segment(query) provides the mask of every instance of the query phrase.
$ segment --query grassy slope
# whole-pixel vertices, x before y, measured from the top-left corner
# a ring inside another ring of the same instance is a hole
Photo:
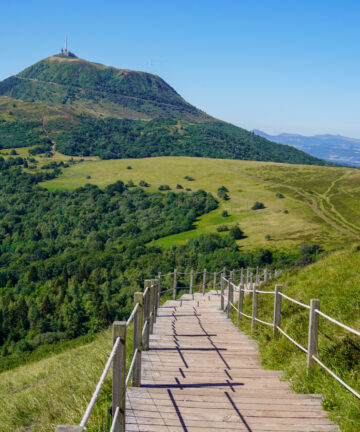
[[[107,330],[99,334],[93,342],[49,357],[38,362],[23,366],[0,374],[0,398],[2,406],[0,412],[0,428],[2,432],[46,432],[55,430],[57,424],[79,424],[92,395],[112,347],[111,331]],[[111,422],[107,413],[111,403],[111,370],[89,421],[87,431],[92,432],[99,432],[104,430],[104,425]],[[128,339],[128,366],[130,359],[132,346],[132,328],[130,328]]]
[[[104,186],[118,179],[126,181],[132,180],[136,183],[143,179],[151,184],[150,190],[156,190],[162,184],[169,184],[174,191],[177,184],[197,190],[201,188],[216,194],[218,188],[224,184],[229,190],[230,201],[221,202],[220,208],[200,218],[194,230],[161,239],[157,243],[166,246],[170,246],[175,243],[184,243],[189,239],[204,233],[216,232],[216,227],[223,224],[233,224],[238,222],[248,237],[239,243],[248,250],[255,247],[291,248],[304,242],[317,242],[328,248],[340,247],[357,239],[360,227],[357,223],[360,211],[356,204],[356,197],[352,190],[360,185],[360,171],[347,168],[335,168],[308,166],[298,166],[272,163],[180,157],[163,157],[161,158],[102,161],[98,160],[88,161],[64,170],[63,175],[43,185],[50,189],[71,189],[89,183]],[[327,208],[322,209],[320,204],[328,199],[335,206],[337,194],[330,190],[325,198],[321,198],[336,180],[336,187],[351,195],[345,214],[342,214],[342,205],[337,205],[335,211]],[[312,199],[317,201],[320,214],[327,214],[328,222],[322,219],[314,212]],[[254,211],[250,208],[255,201],[263,201],[267,209]],[[228,210],[230,218],[222,218],[222,210]],[[196,181],[190,182],[183,178],[187,175],[193,177]],[[285,199],[275,197],[278,192],[284,193]],[[349,220],[356,228],[349,226],[342,219]],[[272,241],[265,240],[266,234],[271,234]],[[133,169],[125,169],[129,164]],[[337,228],[328,224],[335,223]],[[338,229],[344,229],[346,234]],[[290,212],[285,215],[284,210]]]
[[[8,96],[28,102],[41,101],[62,105],[72,105],[78,108],[109,116],[134,119],[147,119],[162,115],[194,121],[204,121],[212,118],[184,101],[174,89],[158,76],[149,73],[109,67],[77,58],[51,56],[38,62],[16,75],[8,78],[0,83],[0,95]]]
[[[311,298],[319,298],[321,310],[330,316],[360,331],[360,276],[356,270],[360,263],[360,251],[354,248],[350,250],[337,252],[304,269],[287,272],[276,282],[284,285],[284,294],[308,304]],[[284,337],[280,337],[276,343],[271,330],[260,325],[255,336],[259,341],[262,360],[267,368],[284,370],[286,378],[291,379],[293,388],[299,392],[320,393],[324,396],[323,406],[330,411],[330,417],[340,425],[342,432],[352,432],[360,430],[360,407],[357,398],[341,386],[331,377],[317,366],[311,376],[306,376],[306,355]],[[351,386],[359,392],[360,354],[360,339],[343,330],[339,327],[320,317],[319,324],[319,358]],[[284,299],[282,309],[282,328],[305,347],[307,346],[308,311],[296,306]],[[273,295],[260,295],[258,308],[259,318],[271,322],[273,318]],[[246,295],[244,312],[251,314],[251,297]],[[240,327],[250,332],[250,323],[246,319]],[[261,289],[273,289],[273,283],[270,282]]]

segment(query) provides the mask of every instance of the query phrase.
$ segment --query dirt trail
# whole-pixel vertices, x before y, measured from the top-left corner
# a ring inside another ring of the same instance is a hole
[[[251,174],[246,173],[248,176],[261,182],[270,184],[274,186],[278,186],[285,187],[292,190],[301,196],[305,198],[311,202],[311,207],[315,214],[325,222],[332,227],[342,233],[357,240],[360,240],[360,236],[350,231],[337,223],[325,215],[319,208],[316,198],[310,196],[303,191],[293,186],[288,185],[283,183],[276,183],[269,180],[265,180],[251,175]],[[325,194],[331,189],[334,185],[331,185],[328,190]],[[340,178],[332,182],[335,184]],[[337,222],[341,223],[340,221]]]

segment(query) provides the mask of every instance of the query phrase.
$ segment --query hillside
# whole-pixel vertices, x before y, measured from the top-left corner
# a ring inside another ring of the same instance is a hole
[[[259,130],[252,131],[256,134],[274,142],[293,146],[298,149],[319,158],[336,163],[360,167],[360,140],[358,139],[337,135],[326,134],[310,136],[305,136],[297,134],[283,133],[276,135],[271,135]]]
[[[57,423],[68,424],[78,423],[90,399],[111,349],[111,331],[106,330],[98,334],[93,341],[51,356],[41,360],[0,374],[0,398],[2,402],[2,409],[0,413],[0,428],[2,432],[18,432],[31,431],[44,432],[55,431]],[[111,377],[106,380],[104,389],[92,415],[87,429],[91,432],[99,432],[104,430],[104,425],[108,421],[107,412],[111,403]],[[131,340],[127,346],[131,349]]]
[[[326,256],[308,267],[286,271],[276,283],[282,284],[284,294],[306,304],[310,304],[310,299],[320,299],[320,307],[321,311],[344,324],[360,331],[359,275],[357,270],[360,260],[359,245]],[[263,362],[269,369],[284,369],[286,379],[291,379],[293,388],[298,392],[322,394],[324,407],[330,411],[330,416],[341,428],[341,432],[353,432],[359,430],[359,416],[360,412],[358,399],[343,387],[323,370],[318,367],[309,375],[306,374],[306,355],[284,337],[274,340],[272,329],[261,325],[253,336],[259,340],[260,350]],[[359,392],[360,354],[360,339],[320,316],[319,325],[319,358],[346,383]],[[281,328],[303,346],[307,346],[308,322],[309,311],[283,299]],[[274,302],[273,295],[261,295],[258,301],[258,312],[262,320],[272,322]],[[251,296],[246,296],[244,313],[251,313]],[[240,327],[250,333],[250,320],[245,320]],[[274,290],[274,283],[270,282],[261,288]]]
[[[239,242],[242,249],[251,250],[254,246],[275,249],[296,250],[303,243],[317,243],[328,249],[342,247],[353,241],[360,239],[360,211],[357,205],[360,174],[358,170],[342,167],[321,167],[234,160],[223,160],[207,158],[172,157],[161,157],[149,159],[97,160],[87,160],[64,169],[61,176],[41,184],[51,190],[72,190],[87,183],[95,184],[102,188],[119,179],[137,184],[143,180],[150,184],[148,190],[156,192],[161,185],[168,185],[174,191],[203,189],[217,196],[218,188],[225,186],[228,190],[229,200],[219,199],[219,208],[199,218],[194,229],[157,240],[158,244],[171,247],[175,244],[182,244],[203,234],[216,233],[223,225],[230,226],[238,222],[247,236]],[[251,209],[255,201],[263,202],[266,208],[256,211]],[[52,160],[45,157],[38,157],[39,164],[47,164]],[[69,159],[56,153],[52,158],[58,161]],[[19,154],[26,154],[26,149],[18,150]],[[228,212],[228,217],[221,216],[224,210]],[[265,238],[267,234],[271,235],[269,241]]]
[[[317,165],[330,164],[291,147],[273,143],[246,130],[215,119],[185,101],[174,89],[158,76],[147,73],[109,67],[81,59],[56,55],[45,59],[0,82],[0,145],[5,148],[43,144],[50,141],[56,144],[58,150],[69,155],[92,155],[107,159],[112,158],[166,156],[190,156],[269,161]]]

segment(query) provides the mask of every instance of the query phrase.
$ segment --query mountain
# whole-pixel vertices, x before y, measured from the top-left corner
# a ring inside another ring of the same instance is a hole
[[[64,55],[54,55],[38,62],[19,73],[0,82],[0,145],[5,148],[40,145],[40,151],[50,150],[54,142],[57,150],[69,155],[96,155],[102,158],[130,158],[173,155],[239,159],[322,165],[328,163],[291,147],[277,144],[246,130],[215,119],[188,103],[168,84],[158,76],[143,72],[115,68]]]
[[[0,83],[0,95],[5,95],[28,102],[40,101],[66,105],[70,104],[76,108],[108,116],[122,117],[134,119],[147,119],[159,116],[165,116],[171,118],[180,118],[191,121],[200,121],[211,118],[182,99],[180,95],[160,77],[148,73],[114,68],[76,58],[57,55],[45,59],[29,67],[20,73],[5,80]]]
[[[283,133],[276,135],[270,135],[260,130],[255,129],[253,132],[262,137],[277,143],[290,145],[296,147],[296,148],[319,158],[336,163],[356,166],[360,166],[360,139],[351,138],[339,135],[323,134],[324,135],[305,136],[297,134]]]

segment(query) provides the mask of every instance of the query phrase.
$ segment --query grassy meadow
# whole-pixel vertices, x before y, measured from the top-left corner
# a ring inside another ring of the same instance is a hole
[[[156,191],[160,185],[169,185],[174,192],[177,185],[194,190],[203,189],[211,192],[216,196],[218,187],[224,186],[228,189],[229,201],[220,200],[219,208],[199,219],[194,230],[159,239],[158,244],[168,247],[174,244],[181,244],[192,238],[205,233],[215,232],[220,225],[232,225],[238,222],[247,237],[238,243],[245,249],[260,247],[290,249],[302,243],[319,243],[327,249],[339,248],[349,243],[360,239],[360,209],[357,203],[356,191],[360,186],[360,171],[354,169],[291,165],[274,163],[182,157],[161,157],[157,158],[114,160],[87,160],[64,170],[61,176],[42,185],[49,189],[72,189],[90,183],[103,187],[117,180],[132,181],[137,185],[142,179],[150,184],[149,191]],[[250,210],[255,201],[264,202],[265,210]],[[53,159],[59,161],[65,157],[57,153]],[[228,211],[229,217],[222,217],[223,210]],[[185,180],[185,176],[192,177],[194,181]],[[50,162],[43,157],[41,162]],[[265,238],[268,233],[271,240]]]
[[[74,425],[79,424],[102,372],[112,348],[112,341],[111,328],[98,334],[94,341],[21,367],[1,373],[0,399],[2,406],[0,413],[1,432],[44,432],[55,431],[57,424],[67,424]],[[89,421],[86,431],[97,432],[108,430],[111,424],[111,418],[108,412],[111,405],[111,384],[112,368],[109,373]],[[127,366],[129,367],[132,356],[132,325],[128,329],[127,346]]]

